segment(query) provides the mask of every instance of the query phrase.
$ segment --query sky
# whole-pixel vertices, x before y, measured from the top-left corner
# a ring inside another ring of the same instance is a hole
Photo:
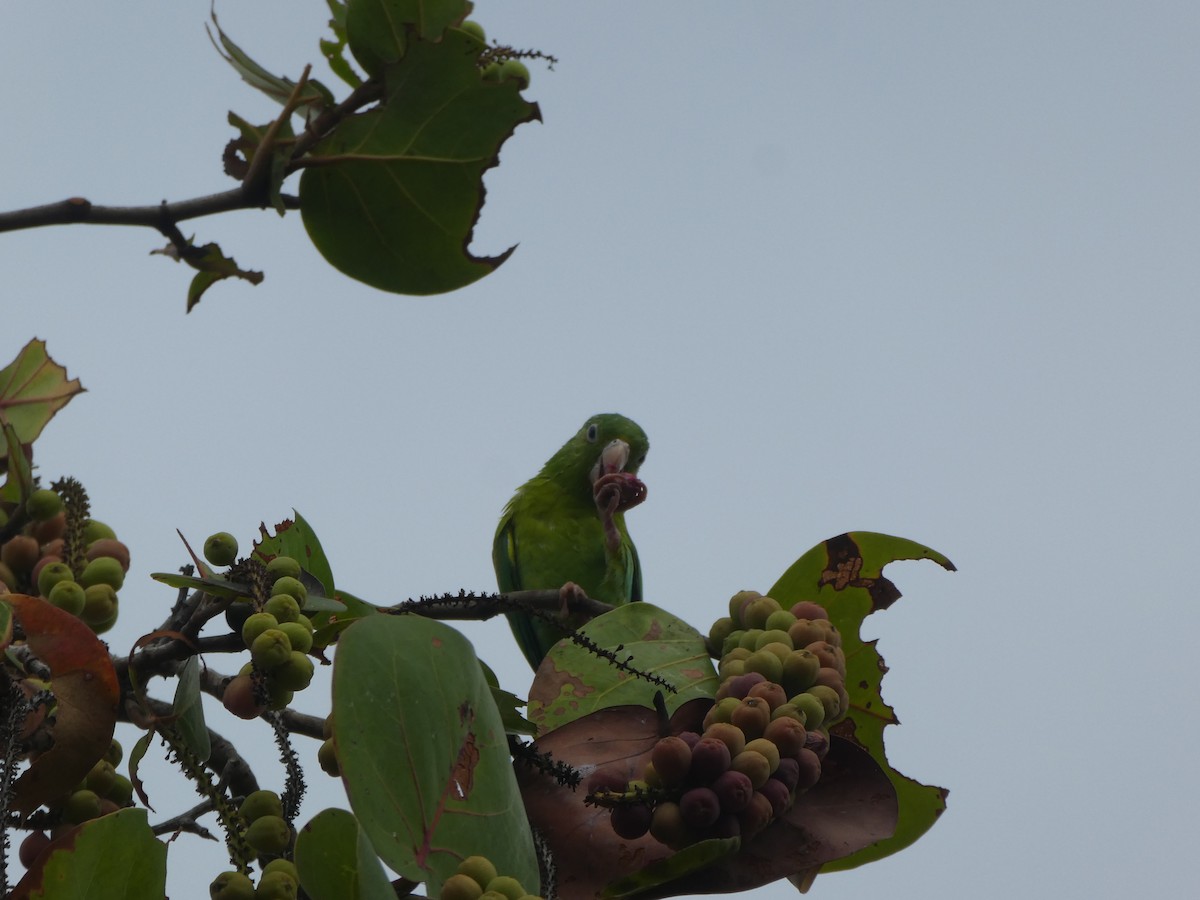
[[[183,229],[267,275],[260,285],[220,283],[186,316],[187,269],[150,252],[164,241],[149,229],[73,226],[0,234],[0,356],[5,362],[35,335],[88,388],[47,428],[36,449],[43,476],[76,475],[134,556],[111,646],[122,652],[166,615],[173,593],[147,577],[187,561],[175,528],[195,542],[226,529],[248,544],[258,527],[300,511],[318,531],[340,586],[380,605],[445,590],[493,588],[490,542],[503,503],[593,412],[622,411],[649,433],[648,501],[628,515],[650,600],[706,630],[737,589],[766,589],[807,548],[850,529],[902,535],[946,553],[959,571],[911,561],[886,570],[905,598],[865,623],[890,667],[882,690],[904,724],[886,730],[888,757],[902,773],[950,789],[948,812],[917,844],[877,864],[817,878],[812,897],[843,898],[1189,895],[1199,789],[1193,660],[1200,619],[1188,573],[1195,546],[1200,240],[1200,7],[1180,2],[783,3],[478,3],[474,17],[499,41],[555,55],[553,72],[535,64],[529,91],[545,121],[519,127],[490,174],[474,252],[517,251],[496,273],[450,296],[407,299],[354,283],[323,262],[295,214],[245,211],[191,221]],[[0,2],[6,140],[0,146],[0,210],[83,196],[97,203],[138,205],[230,189],[220,166],[228,110],[264,122],[278,109],[239,80],[207,40],[208,3],[21,4]],[[320,0],[257,0],[216,6],[226,32],[269,70],[296,77],[307,61],[332,85],[316,48],[327,16]],[[227,863],[220,847],[183,836],[170,848],[170,896],[192,898]],[[523,693],[530,675],[501,621],[463,628],[508,688]],[[150,785],[160,819],[193,805],[164,768]],[[301,819],[345,800],[337,782],[315,773]],[[262,745],[264,730],[212,717],[218,730]],[[328,682],[317,681],[297,706],[322,714]],[[269,751],[255,765],[265,786],[283,785]],[[752,892],[760,900],[791,896],[786,881]]]

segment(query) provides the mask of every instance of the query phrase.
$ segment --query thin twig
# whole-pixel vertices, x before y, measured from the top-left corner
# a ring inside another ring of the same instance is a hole
[[[152,830],[155,835],[182,833],[194,834],[202,838],[214,841],[218,840],[209,830],[197,821],[198,817],[213,810],[212,802],[207,798],[194,807],[156,825],[152,826]]]

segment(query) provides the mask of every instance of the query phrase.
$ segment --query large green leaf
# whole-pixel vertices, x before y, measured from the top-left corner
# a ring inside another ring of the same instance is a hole
[[[498,162],[497,153],[518,124],[539,118],[538,108],[521,98],[519,80],[485,81],[475,63],[484,44],[458,29],[449,29],[441,42],[413,41],[404,57],[385,71],[386,94],[382,106],[348,117],[306,157],[307,165],[299,185],[303,221],[313,243],[328,262],[348,276],[389,292],[420,295],[442,293],[462,287],[490,273],[508,257],[513,248],[496,257],[475,257],[468,249],[484,198],[483,173]]]
[[[254,544],[252,555],[264,563],[268,563],[277,556],[288,556],[294,558],[306,572],[318,581],[323,589],[321,593],[326,597],[332,597],[335,588],[331,569],[315,531],[297,511],[293,510],[294,520],[286,519],[275,526],[275,534],[271,536],[264,522],[259,524],[260,537]]]
[[[480,853],[527,886],[538,884],[538,869],[529,827],[510,764],[505,729],[471,645],[458,631],[436,621],[415,616],[376,616],[354,623],[340,637],[333,673],[333,740],[351,807],[380,857],[395,871],[415,881],[428,881],[428,896],[434,896],[464,857]]]
[[[146,810],[129,808],[120,810],[93,820],[57,840],[41,854],[12,893],[11,900],[88,900],[99,897],[129,900],[162,900],[165,894],[167,847],[155,838],[148,824]]]
[[[704,637],[685,621],[651,604],[642,602],[623,605],[588,622],[580,631],[600,647],[612,651],[620,661],[632,656],[628,666],[663,680],[676,691],[616,667],[611,662],[565,639],[554,646],[540,665],[530,691],[528,717],[543,735],[573,720],[605,708],[632,705],[653,707],[655,694],[662,691],[669,715],[690,699],[714,697],[718,684],[718,678],[706,651]]]
[[[953,572],[955,566],[942,554],[906,539],[868,532],[855,532],[834,537],[809,551],[788,569],[768,593],[785,606],[807,599],[823,605],[842,636],[847,668],[845,683],[850,697],[850,713],[830,731],[866,751],[880,765],[894,787],[899,801],[899,818],[894,834],[850,855],[822,867],[828,871],[847,869],[892,854],[910,845],[930,828],[944,809],[947,789],[925,785],[897,772],[888,763],[884,748],[883,729],[897,720],[891,707],[884,702],[879,689],[886,667],[875,648],[876,641],[862,642],[860,631],[863,620],[874,611],[887,608],[901,595],[892,582],[882,575],[882,570],[890,561],[928,559]]]
[[[173,712],[176,718],[174,725],[183,742],[197,759],[202,762],[207,761],[211,752],[210,737],[206,726],[201,698],[199,670],[200,662],[199,657],[193,656],[188,659],[180,670],[173,705]]]
[[[321,811],[299,831],[296,842],[295,859],[303,888],[311,900],[395,900],[396,894],[369,840],[352,814],[344,810],[331,808]]]
[[[345,25],[349,46],[356,59],[371,76],[380,75],[385,66],[398,62],[406,53],[411,40],[438,41],[446,28],[461,21],[467,15],[469,4],[464,0],[348,0]]]
[[[85,391],[78,379],[68,379],[66,369],[49,357],[44,340],[32,339],[20,352],[14,361],[0,371],[0,425],[12,425],[16,436],[22,444],[33,443],[53,416],[77,394]],[[8,455],[7,448],[0,448],[6,459]]]

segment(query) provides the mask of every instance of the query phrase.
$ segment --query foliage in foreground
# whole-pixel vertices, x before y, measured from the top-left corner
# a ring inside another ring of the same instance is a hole
[[[917,783],[890,768],[882,730],[896,719],[880,694],[883,660],[859,635],[864,618],[900,597],[881,570],[893,559],[928,559],[953,570],[945,556],[904,539],[863,532],[840,535],[807,552],[763,594],[740,590],[706,636],[659,606],[637,602],[600,615],[555,646],[535,674],[527,706],[500,687],[463,635],[440,619],[483,618],[520,608],[553,619],[562,603],[556,591],[543,596],[449,595],[379,609],[339,588],[314,531],[300,515],[260,534],[245,557],[231,534],[212,535],[181,572],[156,575],[176,599],[126,656],[113,655],[98,638],[116,621],[130,551],[91,513],[83,487],[68,477],[42,488],[32,469],[32,444],[52,416],[81,389],[35,340],[0,375],[0,415],[7,479],[0,491],[0,633],[7,714],[3,720],[4,837],[23,832],[20,855],[25,874],[8,896],[83,897],[99,878],[129,898],[161,898],[167,873],[163,836],[222,835],[231,867],[214,875],[212,897],[293,897],[300,886],[311,898],[404,896],[418,887],[443,898],[652,897],[745,890],[786,877],[806,889],[818,872],[854,867],[900,850],[920,837],[943,811],[946,791]],[[279,746],[286,786],[281,795],[262,790],[242,755],[205,720],[200,693],[221,698],[229,714],[261,721]],[[157,742],[202,798],[195,808],[151,826],[151,797],[137,770]],[[348,809],[325,809],[306,823],[296,820],[307,774],[319,768],[342,779]],[[332,658],[331,714],[324,721],[291,710],[292,697]],[[112,736],[118,720],[144,731],[126,759]],[[175,685],[169,704],[147,691],[152,677]],[[239,671],[218,672],[220,654],[231,655]],[[298,754],[293,737],[312,739]]]

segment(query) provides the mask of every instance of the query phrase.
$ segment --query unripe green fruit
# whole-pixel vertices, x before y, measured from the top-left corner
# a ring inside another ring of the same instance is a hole
[[[290,595],[295,598],[302,608],[302,606],[307,597],[307,589],[297,577],[285,576],[276,580],[272,586],[272,595],[283,594]]]
[[[68,822],[75,824],[81,824],[86,821],[96,818],[100,815],[100,797],[91,790],[84,789],[75,791],[64,802],[62,810],[64,819]]]
[[[264,671],[269,672],[281,666],[289,660],[292,652],[290,641],[285,633],[276,628],[268,628],[256,637],[250,648],[253,661],[256,666]]]
[[[721,661],[718,667],[718,675],[722,681],[735,677],[743,675],[746,671],[744,658],[737,658],[727,657]]]
[[[792,719],[802,725],[804,724],[804,716],[797,706],[790,702],[786,702],[772,711],[772,721],[782,718],[787,718]]]
[[[131,781],[118,773],[110,790],[106,799],[110,800],[121,807],[127,806],[131,803],[133,794],[133,787]]]
[[[302,653],[306,653],[313,647],[313,633],[311,625],[306,626],[307,618],[299,622],[284,622],[277,627],[287,635],[293,650]]]
[[[238,871],[228,871],[219,874],[210,884],[209,890],[212,900],[255,900],[255,887],[249,877]]]
[[[726,658],[733,650],[742,648],[740,643],[745,633],[743,629],[734,629],[725,639],[722,644],[721,651],[721,658]]]
[[[498,891],[484,891],[480,896],[480,900],[508,900],[505,894]]]
[[[321,769],[327,774],[334,777],[340,776],[340,764],[336,756],[336,751],[334,743],[331,739],[327,739],[320,745],[317,756],[318,762]]]
[[[245,834],[245,839],[252,849],[264,854],[278,854],[283,852],[288,846],[290,839],[290,830],[285,820],[280,815],[264,815],[253,820],[247,828]]]
[[[285,663],[272,671],[270,677],[283,688],[293,691],[304,690],[311,683],[315,670],[311,659],[301,652],[293,650]]]
[[[457,873],[467,875],[475,880],[482,890],[498,875],[497,871],[493,863],[486,857],[478,855],[472,855],[462,860],[457,867]]]
[[[485,66],[481,71],[481,78],[484,82],[491,83],[498,83],[500,79],[500,71],[501,67],[499,63],[494,62]]]
[[[748,628],[763,629],[767,620],[771,614],[781,609],[780,603],[772,598],[763,596],[753,601],[746,607],[742,617],[745,624]]]
[[[758,738],[747,742],[746,748],[746,752],[757,752],[764,756],[768,761],[770,765],[770,772],[774,773],[779,766],[780,758],[780,754],[776,745],[771,741],[765,738]]]
[[[110,742],[110,746],[104,756],[105,760],[115,767],[123,760],[123,747],[115,738]]]
[[[98,623],[88,623],[91,630],[97,635],[103,634],[110,630],[115,625],[118,618],[118,611],[115,607],[110,617]]]
[[[788,694],[793,695],[803,692],[816,683],[817,676],[820,668],[820,660],[815,654],[805,649],[799,649],[792,652],[784,661],[782,678],[781,682]]]
[[[95,764],[85,779],[85,786],[103,799],[108,797],[116,782],[117,774],[112,764],[105,760],[101,760]]]
[[[262,698],[258,697],[253,678],[249,673],[241,673],[233,678],[226,686],[222,699],[223,704],[228,711],[240,718],[248,720],[257,718],[265,711],[266,705]]]
[[[764,626],[766,630],[780,630],[786,632],[797,620],[795,615],[788,610],[782,609],[773,613],[768,617]]]
[[[444,882],[438,900],[478,900],[483,892],[482,887],[470,876],[462,874],[454,874]]]
[[[117,591],[122,587],[125,573],[119,561],[110,557],[98,557],[87,563],[78,580],[85,588],[98,584],[107,584]]]
[[[824,708],[824,725],[832,724],[842,713],[840,697],[836,690],[826,685],[818,684],[808,689],[805,693],[818,699]]]
[[[244,643],[247,647],[251,647],[256,639],[265,631],[278,627],[279,623],[275,616],[268,612],[259,612],[251,615],[247,618],[241,629],[241,635]]]
[[[781,665],[793,651],[792,645],[790,641],[781,642],[779,641],[773,641],[764,643],[756,649],[774,653],[780,659]]]
[[[116,615],[118,602],[116,592],[113,587],[107,584],[95,584],[85,588],[85,603],[80,615],[83,620],[94,628],[110,620]]]
[[[731,758],[742,752],[745,748],[746,738],[744,732],[729,722],[711,724],[703,733],[703,738],[712,738],[720,741],[726,745]]]
[[[264,611],[274,616],[278,622],[297,622],[301,616],[300,605],[295,597],[287,593],[274,593],[266,602],[263,607]]]
[[[83,534],[83,542],[86,548],[95,541],[103,539],[115,539],[117,536],[111,527],[101,521],[93,519],[89,519],[84,525]]]
[[[731,617],[722,617],[714,622],[710,629],[706,642],[706,647],[710,656],[721,658],[724,642],[736,628]]]
[[[84,608],[86,600],[85,589],[75,581],[60,581],[54,585],[47,596],[47,600],[53,605],[75,616],[80,616]]]
[[[0,560],[4,563],[15,573],[26,573],[30,571],[40,557],[40,547],[36,539],[27,535],[19,534],[12,537],[0,547]],[[14,589],[16,584],[10,584]]]
[[[255,900],[296,900],[299,888],[298,880],[286,872],[276,871],[269,873],[264,873],[260,879],[255,892]]]
[[[655,839],[674,850],[681,849],[694,841],[694,836],[685,824],[678,804],[674,802],[663,802],[657,804],[651,819],[650,832]]]
[[[733,697],[725,697],[718,701],[707,713],[704,720],[704,728],[707,729],[713,725],[719,723],[729,723],[732,712],[740,705],[740,700]]]
[[[771,772],[770,762],[763,754],[747,748],[732,759],[730,765],[731,770],[740,772],[748,777],[756,791],[769,779]]]
[[[95,541],[88,545],[85,558],[89,561],[102,557],[107,557],[115,559],[119,562],[123,570],[127,573],[130,565],[130,553],[128,547],[119,540],[106,538]]]
[[[272,677],[268,676],[266,683],[268,702],[268,709],[273,710],[283,709],[291,703],[294,697],[294,691],[280,684]]]
[[[762,629],[745,629],[742,633],[738,646],[753,651],[757,649],[757,641],[762,632]]]
[[[285,576],[299,578],[301,571],[301,566],[297,560],[289,556],[280,556],[276,557],[266,564],[266,571],[269,579],[273,582],[279,578]]]
[[[516,80],[520,85],[521,89],[527,88],[530,83],[530,72],[527,66],[519,60],[515,59],[510,59],[503,62],[500,69],[499,77],[501,81]],[[514,900],[519,900],[519,898],[514,898]]]
[[[63,508],[62,500],[58,494],[52,490],[46,489],[40,489],[32,492],[26,501],[26,511],[30,518],[36,521],[46,521],[57,515]]]
[[[473,20],[465,20],[458,26],[460,30],[471,35],[481,42],[486,43],[486,33],[482,26],[477,22]]]
[[[526,893],[519,881],[512,876],[498,875],[485,886],[484,891],[496,891],[511,900],[520,900]]]
[[[729,601],[728,608],[730,617],[736,622],[745,627],[741,617],[742,608],[750,602],[757,599],[762,596],[759,592],[750,590],[745,590],[734,594]]]
[[[203,553],[206,560],[214,566],[227,566],[236,561],[238,550],[238,543],[236,538],[228,532],[219,532],[209,536],[204,542]]]
[[[782,662],[776,654],[769,649],[756,650],[744,663],[745,672],[757,672],[761,674],[769,681],[778,682],[782,675],[783,667]]]
[[[268,790],[257,790],[246,796],[239,808],[239,813],[247,822],[251,823],[261,818],[269,816],[281,818],[283,814],[281,800],[276,792]]]
[[[74,582],[74,576],[70,566],[62,562],[53,562],[42,567],[38,575],[37,584],[39,595],[48,598],[51,591],[56,584],[65,581]]]
[[[810,731],[821,727],[825,720],[825,710],[824,703],[817,697],[809,693],[801,693],[792,697],[790,702],[802,713],[806,729]]]
[[[779,644],[787,647],[789,653],[795,646],[786,631],[773,630],[765,630],[759,635],[754,650],[763,649],[772,644]]]
[[[15,590],[17,585],[17,578],[11,567],[5,562],[0,559],[0,581],[11,590]],[[3,557],[3,551],[0,547],[0,557]]]
[[[264,875],[276,872],[282,872],[286,874],[298,883],[299,879],[298,870],[294,862],[280,857],[269,862],[262,870]]]

